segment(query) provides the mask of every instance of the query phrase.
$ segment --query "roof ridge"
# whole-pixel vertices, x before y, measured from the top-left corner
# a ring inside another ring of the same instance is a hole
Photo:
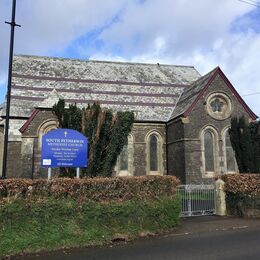
[[[108,63],[117,64],[128,65],[132,64],[133,65],[147,65],[152,66],[150,65],[157,66],[169,67],[194,68],[195,70],[195,67],[190,65],[178,65],[164,64],[158,63],[140,62],[122,61],[117,61],[109,60],[111,61],[103,60],[99,60],[79,58],[73,58],[57,57],[51,56],[53,57],[42,55],[44,56],[38,55],[19,54],[14,54],[14,57],[20,57],[35,58],[39,58],[53,60],[67,60],[84,62],[103,63]]]
[[[192,91],[193,86],[197,84],[195,83],[202,82],[205,80],[210,80],[206,78],[208,77],[212,74],[210,73],[214,74],[214,72],[218,69],[220,68],[218,66],[216,67],[206,74],[202,76],[198,79],[196,80],[188,86],[187,87],[186,89],[185,87],[182,93],[181,92],[180,99],[179,99],[180,101],[183,94],[184,93],[186,93],[190,91],[191,89]],[[187,98],[188,97],[184,98],[187,99]]]

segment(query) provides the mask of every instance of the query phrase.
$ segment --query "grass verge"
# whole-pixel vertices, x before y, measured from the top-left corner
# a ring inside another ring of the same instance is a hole
[[[19,199],[11,199],[7,202],[0,204],[0,256],[34,252],[45,250],[52,250],[64,247],[72,247],[92,245],[99,245],[110,241],[117,233],[127,235],[131,238],[137,237],[141,231],[160,232],[172,229],[179,223],[180,204],[178,198],[165,197],[154,200],[141,200],[118,202],[103,203],[83,202],[70,198],[57,199],[50,197],[48,198],[27,201]]]

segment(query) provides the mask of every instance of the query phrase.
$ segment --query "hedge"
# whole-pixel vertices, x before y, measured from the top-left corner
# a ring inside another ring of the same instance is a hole
[[[227,207],[228,213],[232,215],[236,215],[244,217],[244,216],[249,217],[260,217],[260,174],[225,174],[222,179],[225,183],[225,187]]]
[[[11,197],[27,198],[43,196],[52,196],[56,198],[69,197],[77,197],[91,201],[122,201],[134,199],[151,199],[163,196],[172,196],[176,194],[177,188],[179,181],[175,176],[142,176],[142,177],[120,178],[88,178],[80,179],[60,178],[56,178],[49,181],[45,179],[32,180],[26,179],[10,179],[0,180],[0,201],[6,198]]]
[[[146,233],[157,233],[171,230],[178,224],[180,212],[180,202],[176,193],[179,182],[177,178],[172,176],[143,176],[145,177],[117,178],[94,178],[78,179],[60,178],[49,180],[8,179],[0,181],[0,257],[15,254],[36,252],[46,250],[93,245],[99,245],[113,241],[122,236],[133,239]]]
[[[236,194],[241,193],[253,196],[259,195],[260,193],[260,174],[225,174],[222,179],[225,183],[225,190],[227,193],[231,193]]]

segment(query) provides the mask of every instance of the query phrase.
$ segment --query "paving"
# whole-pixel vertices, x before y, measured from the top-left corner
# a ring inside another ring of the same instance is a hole
[[[254,219],[238,218],[227,216],[223,217],[217,216],[202,216],[198,217],[193,217],[183,218],[182,221],[181,225],[177,228],[173,234],[184,233],[196,233],[211,232],[220,230],[224,230],[249,227],[260,227],[260,219]]]

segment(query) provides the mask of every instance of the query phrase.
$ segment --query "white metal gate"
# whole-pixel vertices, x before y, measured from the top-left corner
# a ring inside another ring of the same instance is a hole
[[[180,197],[181,201],[181,217],[199,216],[210,215],[214,215],[216,211],[216,197],[215,186],[213,185],[180,185],[178,189],[178,193]]]

